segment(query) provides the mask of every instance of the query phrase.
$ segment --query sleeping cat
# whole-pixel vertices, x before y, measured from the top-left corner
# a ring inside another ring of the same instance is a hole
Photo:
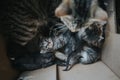
[[[41,43],[41,39],[44,40],[42,39],[46,38],[50,36],[50,28],[56,24],[61,22],[60,21],[60,20],[54,16],[54,11],[60,2],[60,0],[18,0],[5,0],[5,4],[6,4],[3,9],[5,9],[1,12],[3,12],[1,22],[2,30],[7,42],[7,48],[8,56],[14,66],[19,69],[26,70],[32,70],[37,68],[41,68],[42,64],[43,66],[48,64],[49,67],[49,63],[50,61],[52,65],[54,63],[53,59],[54,55],[50,53],[44,55],[39,53],[40,52],[40,48],[39,44]],[[37,62],[40,61],[39,63]],[[50,58],[52,59],[49,59]]]

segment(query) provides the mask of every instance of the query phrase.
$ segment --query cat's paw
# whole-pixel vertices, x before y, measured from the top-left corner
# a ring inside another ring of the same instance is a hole
[[[33,80],[33,76],[27,76],[23,75],[21,76],[16,80]]]

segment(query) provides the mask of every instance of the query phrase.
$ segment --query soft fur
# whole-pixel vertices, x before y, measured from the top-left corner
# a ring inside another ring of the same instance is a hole
[[[75,33],[79,36],[75,37],[76,41],[75,42],[79,45],[76,45],[74,50],[72,51],[71,51],[72,49],[67,50],[70,52],[66,53],[65,52],[65,57],[67,53],[66,61],[67,65],[67,66],[65,70],[69,70],[70,69],[69,65],[73,66],[76,62],[80,62],[86,64],[92,63],[96,61],[100,58],[100,51],[105,38],[105,25],[107,21],[108,16],[106,12],[99,6],[98,0],[63,0],[61,4],[58,7],[55,12],[56,14],[56,16],[58,16],[64,24],[68,27],[70,31]],[[66,11],[70,11],[71,9],[71,13],[69,13]],[[62,9],[64,11],[61,13]],[[64,7],[65,9],[65,10],[63,9]],[[86,4],[81,4],[84,3]],[[87,16],[84,16],[85,15]],[[74,44],[74,41],[73,42]]]
[[[60,2],[60,0],[22,0],[18,1],[14,0],[5,0],[5,4],[2,13],[3,13],[1,19],[1,23],[0,25],[2,26],[1,28],[2,32],[6,39],[7,43],[7,47],[8,57],[11,61],[11,62],[14,66],[15,67],[20,70],[31,70],[41,68],[41,66],[47,65],[48,64],[49,66],[49,62],[54,63],[53,59],[54,55],[50,53],[53,57],[49,56],[49,53],[44,54],[40,54],[40,48],[41,40],[42,40],[49,37],[50,35],[50,28],[51,28],[55,25],[61,21],[59,19],[55,17],[54,12],[55,8],[57,7]],[[46,54],[46,58],[45,56]],[[39,60],[39,64],[38,62]],[[52,59],[49,59],[50,58]]]
[[[69,70],[75,63],[80,62],[85,64],[92,63],[98,60],[100,56],[99,54],[104,38],[104,21],[106,22],[107,18],[107,14],[103,9],[98,6],[98,1],[96,0],[62,0],[62,3],[60,3],[60,0],[24,0],[18,1],[12,0],[14,1],[8,1],[11,3],[8,3],[10,7],[5,11],[8,11],[4,14],[2,27],[3,26],[5,26],[3,30],[5,34],[7,37],[8,52],[8,56],[12,63],[17,69],[22,70],[32,70],[49,66],[55,63],[61,65],[66,65],[66,70]],[[62,56],[62,60],[58,54],[59,53],[61,53],[63,57]],[[55,13],[57,17],[54,16],[54,11],[56,12]],[[57,60],[55,59],[58,58]]]

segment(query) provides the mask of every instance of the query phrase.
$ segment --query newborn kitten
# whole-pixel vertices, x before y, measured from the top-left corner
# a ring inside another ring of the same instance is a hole
[[[76,34],[77,36],[75,37],[76,41],[75,47],[74,51],[73,51],[69,53],[66,54],[68,55],[66,61],[67,65],[66,63],[66,67],[65,71],[70,69],[73,65],[79,62],[85,64],[89,64],[97,61],[100,57],[100,51],[104,42],[105,36],[104,32],[105,32],[104,30],[106,22],[107,21],[103,21],[96,19],[91,19],[82,27],[81,27],[80,31],[77,33]],[[72,46],[74,46],[73,44]],[[70,47],[69,49],[71,49]]]

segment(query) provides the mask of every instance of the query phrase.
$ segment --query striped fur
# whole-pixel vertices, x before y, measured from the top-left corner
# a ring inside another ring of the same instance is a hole
[[[79,40],[77,43],[77,40],[79,36],[77,38],[76,35],[78,33],[73,33],[69,31],[69,30],[65,28],[65,30],[60,30],[61,32],[57,31],[58,35],[56,36],[54,36],[54,34],[56,35],[56,32],[51,30],[60,29],[59,28],[57,25],[58,28],[50,29],[61,21],[54,16],[54,11],[60,2],[60,0],[26,0],[14,1],[16,0],[12,1],[11,0],[10,4],[8,8],[7,14],[4,19],[4,24],[6,32],[5,32],[8,37],[8,41],[12,42],[11,41],[16,43],[25,47],[25,49],[30,50],[27,52],[36,52],[36,47],[37,45],[38,51],[41,49],[41,51],[40,53],[46,53],[53,52],[61,48],[65,48],[64,49],[65,56],[69,57],[69,55],[77,49],[78,51],[74,53],[78,55],[76,55],[72,54],[74,55],[68,59],[67,63],[70,64],[74,64],[76,61],[76,59],[80,60],[83,63],[90,63],[96,61],[96,58],[99,57],[95,55],[95,57],[93,58],[94,54],[96,54],[96,51],[94,51],[94,48],[90,47],[83,49],[83,45],[82,47],[83,51],[84,54],[80,53],[81,52],[81,47],[79,52],[79,45],[75,46],[81,42]],[[14,64],[16,64],[23,69],[29,70],[34,69],[41,68],[42,64],[44,68],[44,66],[45,64],[50,63],[54,61],[54,56],[53,54],[47,57],[46,56],[48,55],[41,54],[39,54],[39,51],[36,55],[32,54],[29,54],[21,55],[15,58],[15,60],[13,60]],[[80,24],[78,23],[79,21],[81,25],[82,24],[90,17],[89,12],[91,4],[91,0],[74,0],[74,4],[76,5],[71,5],[73,14],[72,12],[72,18],[73,16],[74,20],[72,20],[72,24],[75,20],[75,24]],[[84,41],[87,43],[87,39],[84,38],[83,42]],[[13,50],[15,49],[15,45],[14,47],[10,49]],[[49,44],[49,42],[53,41],[53,43]],[[61,25],[64,26],[61,28],[65,27],[65,25]],[[47,52],[42,52],[42,50],[45,51]],[[90,53],[88,52],[93,52],[93,54],[92,53],[88,54]],[[92,54],[93,55],[91,58],[90,54],[91,55]],[[82,55],[83,58],[79,57]],[[52,31],[52,35],[51,37],[51,33]],[[13,58],[10,59],[14,59],[14,56]],[[77,6],[77,7],[74,6],[78,5]],[[78,10],[81,9],[81,11]],[[79,54],[79,53],[82,54],[80,55]],[[46,44],[47,41],[47,46]],[[25,64],[24,62],[25,60]]]
[[[7,12],[5,13],[8,13],[4,16],[6,16],[4,20],[7,20],[5,21],[4,22],[7,36],[13,41],[21,45],[25,45],[37,35],[44,36],[42,37],[46,36],[44,35],[49,36],[49,34],[45,32],[48,32],[50,27],[57,22],[57,20],[54,16],[54,10],[56,7],[59,1],[60,0],[41,0],[43,1],[39,0],[22,0],[18,1],[14,0],[12,2],[11,0],[8,6]]]
[[[6,0],[6,6],[5,4],[4,14],[1,20],[2,20],[2,28],[3,32],[7,38],[7,44],[8,56],[12,62],[13,65],[18,69],[27,70],[31,70],[39,68],[46,66],[50,66],[49,65],[54,63],[54,55],[50,53],[42,54],[40,54],[40,44],[43,39],[44,42],[45,38],[49,37],[51,32],[50,29],[59,22],[61,21],[54,16],[54,11],[56,7],[57,7],[61,0],[18,0]]]

